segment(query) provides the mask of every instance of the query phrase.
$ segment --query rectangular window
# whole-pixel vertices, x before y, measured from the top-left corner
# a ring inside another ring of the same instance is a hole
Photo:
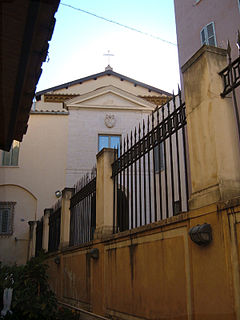
[[[19,152],[19,148],[20,144],[19,142],[14,140],[12,144],[12,146],[9,152],[4,151],[2,157],[2,165],[5,166],[17,166],[18,164]]]
[[[155,172],[158,173],[163,170],[164,170],[165,165],[164,162],[164,158],[163,145],[161,142],[161,144],[156,146],[153,150],[154,150],[154,160],[155,168]],[[159,155],[160,157],[160,162],[159,159]],[[160,151],[159,149],[160,146]]]
[[[240,0],[238,0],[239,12],[240,10]]]
[[[0,235],[8,235],[12,234],[13,230],[13,218],[15,202],[0,202]]]
[[[104,148],[115,148],[115,149],[119,148],[121,137],[122,136],[116,135],[99,135],[98,138],[98,151],[100,151]]]
[[[217,46],[215,31],[214,22],[211,22],[202,29],[200,33],[201,41],[202,46],[204,44],[213,46]]]

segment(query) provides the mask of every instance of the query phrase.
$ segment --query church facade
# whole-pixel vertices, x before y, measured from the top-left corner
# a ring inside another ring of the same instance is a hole
[[[154,111],[157,105],[163,104],[172,96],[168,93],[115,72],[108,66],[104,72],[96,74],[38,92],[31,112],[28,133],[21,144],[14,142],[11,150],[7,153],[2,151],[0,155],[0,207],[1,211],[0,232],[0,260],[4,263],[25,263],[28,251],[28,221],[36,220],[42,216],[44,208],[51,207],[53,203],[57,201],[56,193],[66,187],[72,187],[84,175],[92,170],[96,162],[96,154],[104,147],[117,147],[123,138],[150,114]]]

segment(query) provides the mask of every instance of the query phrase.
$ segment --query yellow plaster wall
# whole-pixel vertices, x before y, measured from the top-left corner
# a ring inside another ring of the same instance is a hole
[[[37,200],[37,218],[42,216],[44,208],[51,206],[56,201],[55,192],[57,189],[62,190],[65,186],[65,176],[68,129],[68,116],[64,115],[42,114],[30,114],[28,133],[20,145],[18,166],[14,167],[0,166],[0,185],[12,184],[20,186],[30,191]],[[0,160],[2,157],[2,151],[0,151]],[[4,197],[0,199],[0,200],[5,201]]]
[[[18,185],[9,184],[7,185],[0,185],[0,201],[5,200],[3,201],[10,202],[15,202],[13,217],[13,231],[11,235],[0,235],[0,261],[4,264],[12,264],[16,262],[18,264],[22,264],[26,263],[28,250],[29,228],[28,221],[35,220],[36,214],[37,205],[37,201],[35,197],[27,190]]]
[[[20,145],[18,166],[10,167],[0,165],[0,202],[12,201],[16,202],[13,226],[14,233],[10,237],[0,236],[0,259],[3,263],[14,264],[12,263],[22,264],[26,262],[28,246],[29,230],[28,221],[39,219],[43,214],[44,209],[51,206],[56,201],[55,190],[62,190],[65,186],[65,175],[67,147],[68,127],[68,115],[40,114],[31,114],[29,121],[28,133]],[[2,158],[2,151],[0,151],[0,162]],[[15,237],[22,239],[15,242]],[[24,222],[19,220],[24,218]]]
[[[84,246],[71,250],[70,248],[62,252],[62,268],[64,272],[59,279],[54,272],[55,267],[50,267],[51,281],[60,282],[63,287],[63,293],[60,299],[71,304],[114,319],[182,319],[203,320],[239,319],[240,312],[239,303],[239,285],[240,211],[238,207],[231,209],[220,208],[216,204],[173,217],[167,220],[109,237],[104,240],[96,240]],[[205,222],[210,223],[213,231],[213,240],[211,244],[205,247],[200,247],[191,241],[188,232],[191,227]],[[88,253],[91,248],[99,248],[99,260],[94,260],[88,257]]]

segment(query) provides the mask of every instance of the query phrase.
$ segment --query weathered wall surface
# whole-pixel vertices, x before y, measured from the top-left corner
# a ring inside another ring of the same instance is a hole
[[[54,255],[49,260],[50,283],[57,293],[60,300],[101,315],[110,316],[114,319],[193,319],[197,320],[208,319],[239,319],[240,312],[239,303],[239,277],[240,207],[225,209],[213,205],[173,217],[167,220],[109,237],[104,240],[96,240],[86,246],[70,248],[60,253],[61,263],[57,266],[54,262]],[[205,222],[210,223],[213,231],[213,240],[211,244],[205,247],[200,247],[191,241],[188,232],[191,227]],[[99,259],[95,260],[89,257],[90,248],[99,248]]]
[[[13,263],[22,264],[26,262],[29,236],[29,230],[28,221],[36,220],[42,216],[44,208],[50,206],[56,201],[55,190],[62,190],[65,185],[66,152],[67,144],[67,129],[68,119],[67,115],[39,114],[32,114],[29,121],[29,126],[28,133],[20,145],[18,166],[0,166],[0,202],[16,202],[14,211],[13,230],[13,234],[8,236],[0,235],[0,260],[4,263]],[[0,151],[0,161],[2,158],[2,151]],[[15,237],[20,240],[15,241]]]
[[[175,0],[175,15],[177,30],[179,61],[180,67],[201,47],[200,32],[202,28],[211,22],[214,22],[216,36],[217,46],[226,49],[228,39],[232,46],[233,54],[236,59],[237,56],[237,48],[235,44],[237,37],[237,31],[239,27],[240,9],[238,5],[238,1],[227,0],[223,1],[214,0],[210,2],[202,1],[195,1],[195,4],[187,0],[179,1]]]
[[[125,103],[125,108],[120,104],[116,95],[107,108],[106,105],[106,95],[102,95],[101,97],[97,97],[97,103],[95,100],[90,102],[78,103],[73,107],[69,106],[70,113],[69,116],[69,138],[67,156],[66,179],[66,185],[69,187],[73,186],[83,175],[90,172],[92,168],[96,163],[96,155],[98,152],[98,139],[99,135],[107,135],[111,136],[118,135],[123,137],[130,133],[131,130],[134,130],[135,126],[142,122],[153,109],[153,105],[147,104],[148,108],[143,106],[139,107],[136,103],[132,106],[133,103],[128,101],[125,99],[121,99],[121,103]],[[113,127],[108,127],[105,123],[106,116],[110,114],[115,117],[115,123]]]
[[[28,220],[36,220],[37,200],[32,193],[22,187],[18,185],[10,184],[5,185],[0,185],[0,199],[9,202],[15,203],[12,221],[12,234],[0,236],[0,261],[4,264],[13,264],[15,261],[18,264],[22,264],[26,263],[28,248],[29,229]]]
[[[31,114],[29,125],[28,134],[20,145],[19,156],[19,162],[17,167],[5,166],[0,166],[0,185],[12,184],[20,186],[30,191],[38,201],[38,206],[36,216],[37,218],[42,216],[44,208],[51,205],[56,201],[55,192],[57,189],[62,190],[65,185],[66,147],[67,149],[68,123],[68,115],[42,114]],[[3,196],[0,201],[7,201]],[[0,151],[0,160],[2,157],[2,151]]]

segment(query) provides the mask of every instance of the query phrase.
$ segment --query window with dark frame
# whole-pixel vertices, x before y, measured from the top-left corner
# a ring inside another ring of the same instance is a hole
[[[19,150],[20,144],[19,142],[14,140],[12,144],[12,146],[9,152],[5,151],[3,152],[2,157],[2,166],[17,166],[18,164],[19,154]]]
[[[16,203],[17,202],[0,202],[0,235],[11,235],[13,232],[13,225],[14,207]]]

